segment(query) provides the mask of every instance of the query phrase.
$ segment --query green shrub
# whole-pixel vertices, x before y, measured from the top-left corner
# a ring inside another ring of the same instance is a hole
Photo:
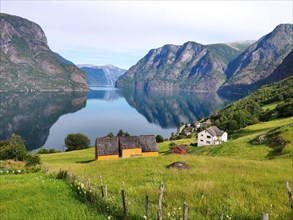
[[[5,159],[23,160],[26,158],[27,150],[24,143],[23,139],[18,135],[12,134],[5,146],[4,144],[1,146],[0,144],[0,159],[4,160]],[[3,141],[1,142],[3,143]]]
[[[164,142],[164,140],[163,136],[159,135],[157,135],[156,138],[156,142],[159,143]]]
[[[40,149],[37,153],[38,154],[47,154],[48,152],[48,150],[43,148],[44,149]]]
[[[77,134],[68,134],[68,135],[65,139],[65,145],[67,149],[67,151],[77,150],[82,149],[88,148],[90,144],[90,142],[89,138],[85,135],[80,133],[75,133]]]
[[[40,157],[37,155],[27,154],[26,157],[26,165],[24,166],[35,166],[39,164],[40,164]]]
[[[56,153],[61,152],[54,149],[50,149],[49,148],[48,153]]]

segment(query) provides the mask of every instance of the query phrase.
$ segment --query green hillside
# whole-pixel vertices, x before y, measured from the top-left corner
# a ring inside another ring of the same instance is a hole
[[[235,134],[230,141],[221,145],[199,148],[193,147],[193,153],[185,155],[163,155],[151,158],[137,158],[102,161],[94,161],[94,148],[78,151],[46,155],[42,155],[43,166],[48,168],[49,172],[56,172],[60,169],[66,169],[85,179],[90,176],[92,183],[99,182],[100,174],[107,183],[111,201],[114,205],[122,207],[120,193],[122,181],[125,182],[130,213],[134,216],[140,216],[143,220],[144,210],[144,196],[148,193],[150,200],[150,210],[152,219],[156,219],[156,213],[159,183],[164,180],[165,187],[163,204],[164,216],[176,216],[169,219],[178,219],[182,212],[181,207],[185,200],[189,207],[189,219],[219,219],[222,215],[224,219],[258,219],[262,212],[268,212],[271,219],[289,219],[292,215],[287,196],[285,184],[287,180],[293,185],[292,170],[292,157],[293,153],[292,144],[293,130],[291,125],[293,118],[289,118],[261,123],[244,128]],[[275,129],[281,131],[277,134],[282,137],[285,142],[284,151],[281,155],[270,156],[273,148],[264,144],[256,145],[251,142],[261,134],[267,134]],[[190,170],[170,170],[165,167],[176,161],[183,161],[190,165]],[[159,147],[161,151],[166,151],[166,143],[161,143]],[[187,143],[191,143],[192,139],[186,139]],[[184,144],[184,139],[179,141]]]
[[[283,80],[260,88],[254,92],[250,95],[238,101],[231,104],[218,112],[214,113],[211,117],[213,123],[223,130],[225,130],[231,133],[240,128],[242,128],[248,125],[254,124],[260,121],[266,121],[278,118],[287,117],[293,115],[293,75]]]

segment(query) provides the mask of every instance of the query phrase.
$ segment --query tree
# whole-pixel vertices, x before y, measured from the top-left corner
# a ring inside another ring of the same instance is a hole
[[[117,134],[117,138],[118,137],[124,136],[124,133],[122,129],[120,129]]]
[[[67,149],[67,151],[77,150],[82,149],[88,148],[90,144],[90,142],[89,138],[85,135],[80,133],[75,133],[77,134],[68,134],[68,135],[65,139],[65,145]]]
[[[27,150],[23,140],[20,135],[12,134],[10,138],[6,143],[5,145],[3,144],[0,148],[0,159],[6,159],[23,160],[26,158]]]
[[[164,140],[163,136],[159,135],[157,135],[156,138],[156,142],[159,143],[163,142]]]
[[[40,159],[39,155],[37,155],[27,154],[26,159],[26,165],[24,166],[34,166],[38,164],[40,164]]]
[[[107,137],[111,137],[110,138],[114,137],[114,134],[111,132],[107,134]]]

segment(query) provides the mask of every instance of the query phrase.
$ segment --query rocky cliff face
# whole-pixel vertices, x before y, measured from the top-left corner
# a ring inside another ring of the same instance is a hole
[[[247,86],[253,84],[270,76],[284,60],[287,55],[291,52],[293,47],[292,43],[293,29],[293,24],[281,24],[276,27],[272,32],[266,35],[253,44],[243,53],[236,59],[229,64],[226,73],[228,79],[221,88],[220,91],[225,92],[230,91],[235,91],[235,88],[239,87],[244,88],[246,84]],[[238,88],[238,92],[241,92]]]
[[[88,90],[84,73],[78,69],[75,65],[62,63],[57,59],[55,55],[48,46],[46,37],[42,29],[37,24],[23,18],[1,13],[0,16],[0,28],[1,32],[0,45],[0,54],[1,58],[0,67],[0,90],[3,91],[13,90],[18,91],[38,90],[51,91],[63,91],[84,90]]]
[[[87,83],[90,86],[109,85],[115,85],[116,82],[120,76],[126,72],[126,70],[117,67],[113,65],[96,66],[92,65],[88,65],[84,64],[85,65],[78,65],[79,68],[86,73]]]
[[[239,55],[241,51],[224,44],[204,45],[193,42],[188,42],[181,46],[171,45],[166,45],[160,48],[152,50],[134,66],[129,69],[125,74],[121,76],[117,82],[117,87],[132,87],[152,89],[178,89],[204,91],[215,91],[225,82],[226,78],[225,71],[228,63]]]
[[[249,86],[253,84],[259,86],[272,80],[263,80],[271,75],[283,61],[288,54],[292,51],[292,29],[293,24],[283,24],[278,26],[270,33],[255,42],[251,41],[243,42],[236,42],[224,44],[203,45],[193,42],[188,42],[181,46],[170,45],[166,45],[160,48],[151,50],[148,54],[121,76],[117,82],[117,87],[131,87],[151,89],[173,89],[201,91],[229,93],[237,93],[246,94],[258,87]],[[274,79],[281,78],[275,76]]]

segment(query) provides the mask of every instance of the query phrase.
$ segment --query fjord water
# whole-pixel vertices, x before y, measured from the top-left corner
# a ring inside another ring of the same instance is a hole
[[[211,115],[215,111],[223,107],[233,100],[221,99],[217,94],[205,93],[191,93],[179,91],[156,91],[128,90],[120,90],[110,87],[94,87],[87,93],[77,93],[46,92],[24,93],[10,92],[0,93],[1,108],[0,111],[0,139],[4,139],[9,138],[12,133],[21,135],[25,141],[27,148],[30,150],[41,148],[53,148],[59,150],[64,150],[64,138],[70,133],[75,133],[79,132],[88,136],[93,145],[96,137],[104,136],[111,132],[115,135],[120,128],[132,135],[151,134],[160,134],[165,137],[170,137],[171,132],[175,132],[178,125],[182,122],[190,123],[197,120],[198,118]]]

